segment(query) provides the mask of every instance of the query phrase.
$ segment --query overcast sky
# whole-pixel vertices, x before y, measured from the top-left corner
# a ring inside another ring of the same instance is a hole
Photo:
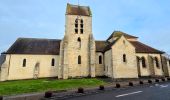
[[[140,41],[160,50],[170,53],[170,0],[80,0],[80,5],[85,5],[90,7],[92,11],[93,23],[93,34],[96,40],[106,40],[109,36],[114,30],[122,31],[135,36],[138,36]],[[66,7],[67,3],[76,4],[78,3],[77,0],[0,0],[0,52],[6,51],[14,42],[17,38],[21,37],[36,38],[62,39],[64,35],[65,27],[65,15]]]

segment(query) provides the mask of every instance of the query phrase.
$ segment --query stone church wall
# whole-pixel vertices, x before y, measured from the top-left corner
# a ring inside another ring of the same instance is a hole
[[[105,76],[112,77],[113,79],[113,70],[112,57],[112,50],[111,49],[107,51],[104,53],[104,65],[105,63],[104,68],[104,72]]]
[[[8,76],[9,65],[10,63],[9,64],[10,58],[12,56],[8,55],[4,55],[0,57],[3,57],[1,58],[2,62],[1,60],[0,71],[0,81],[6,81]]]
[[[160,54],[151,54],[147,53],[149,54],[145,53],[137,53],[136,56],[141,57],[139,58],[144,57],[146,62],[146,67],[142,67],[142,64],[140,64],[140,70],[141,76],[159,76],[163,75],[162,69],[162,65],[161,58]],[[149,61],[152,59],[149,59],[149,55],[151,57],[157,57],[158,59],[159,64],[159,68],[157,67],[156,66],[155,61]]]
[[[164,75],[168,77],[169,75],[170,77],[170,73],[169,60],[167,58],[162,55],[162,61],[164,73]]]
[[[55,55],[11,55],[10,63],[9,67],[9,71],[8,80],[12,80],[25,79],[39,78],[48,77],[57,77],[58,69],[59,60],[59,56]],[[55,65],[53,66],[52,67],[51,62],[54,57],[55,61]],[[26,59],[26,65],[24,68],[23,65],[23,59]]]
[[[168,59],[167,62],[167,70],[168,68],[167,73],[167,77],[169,75],[170,77],[170,61]]]
[[[104,74],[104,60],[103,57],[104,58],[103,53],[99,52],[96,52],[96,76],[103,76]],[[101,56],[102,57],[102,63],[100,65],[99,60],[99,56]]]
[[[117,78],[138,78],[137,65],[135,53],[135,49],[131,43],[128,43],[130,42],[126,40],[124,36],[122,36],[112,47],[112,52],[113,60],[112,58],[113,66],[113,74],[114,76],[112,77]],[[123,59],[123,55],[125,54],[126,56],[126,60],[124,63]]]
[[[154,67],[155,75],[158,76],[163,76],[164,75],[162,67],[162,63],[160,54],[148,54],[153,57],[157,57],[158,59],[159,68],[158,66],[157,68],[155,63],[156,63],[154,60]]]
[[[146,67],[142,67],[142,62],[140,60],[140,67],[139,65],[140,69],[140,72],[141,76],[151,76],[149,65],[149,63],[148,54],[141,54],[137,53],[136,56],[141,57],[139,58],[144,57],[145,59],[145,61]]]
[[[67,62],[68,67],[68,76],[69,78],[76,77],[86,77],[90,75],[90,46],[90,36],[92,33],[92,18],[88,16],[84,16],[70,15],[66,15],[66,28],[65,35],[67,38],[67,42],[68,44],[66,48],[63,48],[67,50],[67,61],[65,59],[64,62]],[[79,24],[78,33],[75,33],[75,21],[78,17],[79,20]],[[81,18],[83,21],[83,34],[80,33],[80,22]],[[78,63],[78,56],[82,57],[81,58],[81,64]],[[81,41],[79,42],[78,43],[78,39],[79,37]]]

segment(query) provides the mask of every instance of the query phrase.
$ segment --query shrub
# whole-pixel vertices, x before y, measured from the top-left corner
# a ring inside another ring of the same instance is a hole
[[[46,92],[45,93],[45,98],[49,98],[52,97],[53,92],[52,91],[48,91]]]
[[[81,87],[79,87],[77,92],[80,93],[84,93],[84,89]]]
[[[116,83],[116,88],[120,88],[122,86],[118,83]]]
[[[144,84],[143,81],[139,81],[139,84]]]
[[[99,88],[99,90],[104,90],[105,89],[103,85],[100,85]]]
[[[133,83],[131,82],[129,82],[129,86],[133,86]]]
[[[155,79],[155,82],[159,82],[159,79]]]
[[[151,85],[152,81],[153,80],[148,80],[148,84],[149,82]]]

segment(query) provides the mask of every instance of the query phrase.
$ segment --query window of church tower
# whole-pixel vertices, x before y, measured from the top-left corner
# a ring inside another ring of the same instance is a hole
[[[51,66],[55,66],[55,60],[54,57],[51,61]]]
[[[78,34],[78,19],[76,19],[75,22],[75,33]]]
[[[80,31],[82,35],[84,31],[83,29],[84,23],[83,25],[83,20],[81,18],[80,24],[81,28]]]
[[[146,61],[144,57],[141,58],[142,62],[142,67],[145,68],[146,68]]]
[[[126,56],[126,54],[123,54],[123,62],[126,62],[127,61]]]
[[[81,38],[80,37],[77,39],[78,43],[78,48],[81,48]]]
[[[26,59],[24,59],[23,62],[23,67],[26,67]]]
[[[75,29],[75,33],[77,34],[78,33],[78,29]]]
[[[102,56],[100,54],[99,59],[99,64],[102,64]]]
[[[170,65],[170,59],[169,61],[169,67]]]
[[[81,29],[80,30],[82,35],[84,30],[82,29]]]
[[[81,24],[83,24],[83,20],[81,18]]]
[[[78,59],[78,64],[81,64],[81,56],[79,54]]]
[[[78,24],[75,24],[75,28],[78,28]]]
[[[159,69],[159,62],[157,57],[155,57],[156,68],[157,66]]]
[[[80,28],[83,28],[83,24],[79,25],[82,27]]]

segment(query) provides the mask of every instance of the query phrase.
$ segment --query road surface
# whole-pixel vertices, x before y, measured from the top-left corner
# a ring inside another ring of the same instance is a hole
[[[89,95],[78,97],[67,99],[68,100],[170,100],[170,82],[166,82],[164,83],[160,83],[148,85],[131,87],[129,88],[118,89],[104,92],[104,93],[95,94],[93,95]]]

